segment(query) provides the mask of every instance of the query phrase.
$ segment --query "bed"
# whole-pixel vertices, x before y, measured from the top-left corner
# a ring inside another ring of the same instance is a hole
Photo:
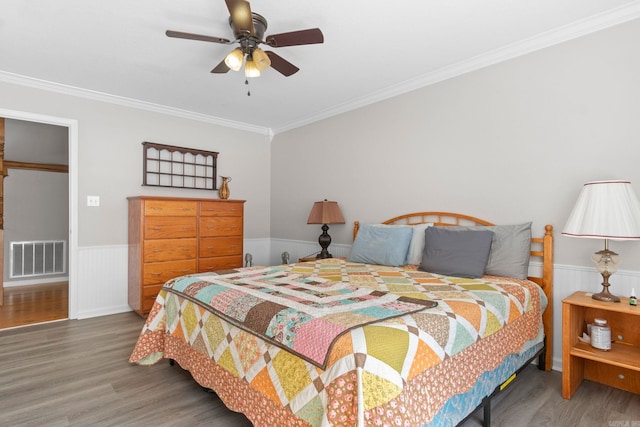
[[[484,220],[465,215],[442,212],[421,212],[398,216],[378,224],[354,224],[354,244],[349,257],[266,267],[259,266],[184,276],[167,281],[157,298],[130,357],[130,362],[148,366],[165,358],[178,363],[203,387],[213,390],[230,410],[244,413],[255,426],[360,426],[379,425],[426,426],[457,425],[479,407],[485,407],[485,425],[490,424],[490,398],[510,383],[516,374],[536,358],[540,369],[550,370],[552,353],[553,227],[547,224],[541,237],[531,237],[531,223],[514,226],[496,226]],[[483,253],[489,244],[482,272],[474,277],[446,269],[478,264],[476,253]],[[513,269],[514,243],[521,249],[526,245],[526,262]],[[447,274],[428,271],[427,266]],[[514,276],[494,275],[506,271]]]

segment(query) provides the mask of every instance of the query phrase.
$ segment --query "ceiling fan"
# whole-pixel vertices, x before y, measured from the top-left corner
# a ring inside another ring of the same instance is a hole
[[[289,32],[269,35],[263,40],[264,34],[267,28],[267,20],[262,16],[251,11],[249,2],[245,0],[225,0],[228,9],[230,14],[229,21],[230,26],[233,31],[235,39],[231,40],[224,38],[167,30],[166,35],[170,37],[204,41],[228,45],[238,43],[239,47],[230,52],[211,72],[216,73],[226,73],[230,70],[239,71],[244,63],[246,77],[258,77],[261,71],[271,67],[285,76],[289,76],[299,71],[297,67],[272,51],[264,51],[258,46],[263,44],[272,48],[323,43],[324,38],[320,29],[316,28]]]

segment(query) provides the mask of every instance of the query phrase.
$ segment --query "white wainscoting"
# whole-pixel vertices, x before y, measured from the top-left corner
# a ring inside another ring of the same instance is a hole
[[[78,293],[78,318],[85,318],[130,311],[127,301],[128,259],[128,245],[89,247],[79,248],[77,289]],[[562,300],[574,292],[580,290],[591,292],[599,292],[602,279],[596,268],[555,264],[554,269],[554,285],[553,308],[554,316],[553,369],[560,371],[562,367]],[[290,262],[296,262],[298,258],[314,255],[321,249],[317,242],[263,238],[259,239],[245,239],[245,253],[251,253],[253,257],[253,265],[280,265],[282,252],[288,251]],[[617,295],[629,296],[632,288],[640,292],[640,271],[621,270],[611,277],[611,292]],[[331,244],[328,250],[336,257],[348,257],[351,245]],[[542,266],[538,263],[531,263],[531,273],[537,273]]]
[[[78,307],[77,317],[80,319],[131,311],[127,301],[128,271],[128,245],[118,245],[116,246],[79,247],[77,265],[78,277],[75,285],[77,289]]]

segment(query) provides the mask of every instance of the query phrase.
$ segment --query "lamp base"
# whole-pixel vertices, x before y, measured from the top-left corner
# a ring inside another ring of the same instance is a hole
[[[321,247],[321,252],[317,254],[316,258],[319,259],[333,258],[332,254],[329,253],[327,249],[331,242],[331,238],[328,232],[329,227],[326,223],[322,227],[323,233],[319,237],[318,241]]]
[[[600,293],[594,294],[592,295],[592,299],[593,299],[605,302],[620,302],[620,298],[614,295],[609,292],[608,287],[603,287],[603,289]]]

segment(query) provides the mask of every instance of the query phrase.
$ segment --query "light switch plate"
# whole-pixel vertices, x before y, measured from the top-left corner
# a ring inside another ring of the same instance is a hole
[[[100,206],[100,197],[98,196],[87,196],[87,206],[96,207]]]

